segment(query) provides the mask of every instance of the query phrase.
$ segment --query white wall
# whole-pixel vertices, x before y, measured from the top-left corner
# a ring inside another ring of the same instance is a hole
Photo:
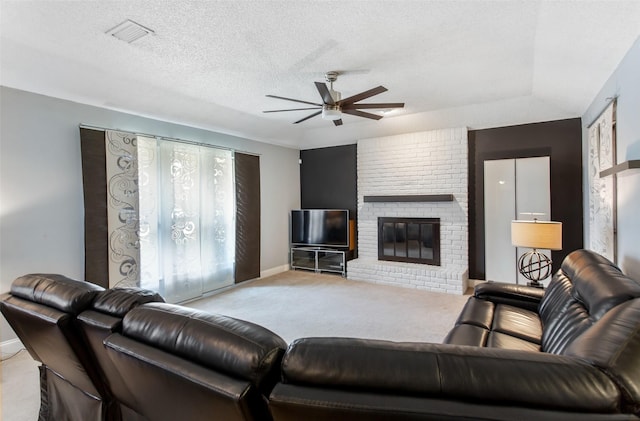
[[[8,88],[0,86],[0,292],[8,292],[12,280],[23,274],[40,272],[59,273],[73,278],[84,279],[84,219],[79,124],[84,124],[171,137],[213,144],[260,155],[261,173],[261,273],[277,272],[288,264],[288,210],[300,207],[299,164],[299,151],[199,129],[150,119]],[[2,321],[0,343],[13,337],[3,317]]]
[[[585,170],[583,178],[585,235],[585,245],[589,244],[588,174],[586,174],[588,154],[588,134],[587,127],[602,111],[609,102],[609,98],[617,96],[617,163],[640,158],[640,38],[638,38],[612,75],[602,88],[582,117],[583,131],[583,166]],[[640,248],[637,241],[640,236],[640,170],[628,170],[618,175],[618,237],[617,241],[618,253],[617,263],[626,274],[640,281]]]

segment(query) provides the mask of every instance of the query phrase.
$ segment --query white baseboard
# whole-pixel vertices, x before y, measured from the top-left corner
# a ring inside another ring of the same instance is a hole
[[[15,339],[8,340],[0,343],[0,351],[2,355],[2,358],[12,355],[25,348],[21,341],[17,338]]]
[[[264,278],[278,274],[290,270],[290,268],[289,264],[285,264],[285,265],[278,266],[270,269],[265,270],[260,272],[260,278]]]

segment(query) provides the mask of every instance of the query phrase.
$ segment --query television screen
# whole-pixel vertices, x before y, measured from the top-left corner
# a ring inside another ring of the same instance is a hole
[[[345,247],[349,247],[349,210],[300,209],[302,210],[291,210],[291,245],[298,245],[321,246]]]

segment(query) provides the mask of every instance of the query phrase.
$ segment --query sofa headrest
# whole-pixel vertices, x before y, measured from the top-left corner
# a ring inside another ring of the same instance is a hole
[[[106,290],[98,294],[93,303],[93,309],[102,313],[118,317],[122,317],[132,309],[146,303],[157,302],[164,302],[165,300],[156,292],[144,289],[131,287],[125,288],[117,288]]]
[[[442,345],[426,343],[395,342],[371,339],[320,337],[296,339],[289,345],[282,364],[284,382],[307,385],[352,388],[368,387],[374,389],[392,391],[398,393],[427,394],[441,390],[441,375],[439,371],[438,356],[433,350]]]
[[[274,333],[263,327],[252,323],[220,315],[216,315],[175,305],[162,303],[150,303],[137,307],[126,314],[123,320],[122,335],[150,345],[217,371],[250,381],[257,386],[271,373],[273,367],[279,364],[287,344],[284,340]]]
[[[593,320],[598,320],[610,309],[624,302],[634,298],[640,297],[640,283],[624,275],[616,265],[597,253],[587,250],[576,250],[568,255],[564,260],[561,268],[564,273],[571,281],[573,285],[571,293],[573,297],[584,305]]]
[[[91,304],[95,297],[100,292],[105,290],[102,287],[88,282],[70,279],[62,275],[54,274],[29,274],[18,278],[13,281],[10,291],[12,295],[26,300],[51,307],[64,312],[76,315],[87,308]]]

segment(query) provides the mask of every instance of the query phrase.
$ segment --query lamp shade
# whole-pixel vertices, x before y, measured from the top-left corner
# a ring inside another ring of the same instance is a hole
[[[519,247],[526,247],[536,249],[562,250],[562,223],[553,221],[536,221],[514,220],[511,224],[511,236],[513,245]]]

